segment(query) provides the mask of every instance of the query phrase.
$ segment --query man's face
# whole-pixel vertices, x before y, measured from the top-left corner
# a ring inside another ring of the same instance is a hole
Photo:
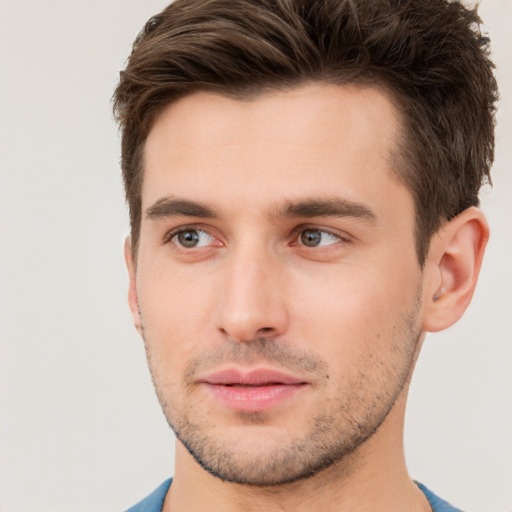
[[[194,93],[165,109],[149,134],[145,150],[142,219],[136,274],[131,286],[132,309],[145,341],[151,372],[164,413],[182,443],[205,469],[226,480],[257,485],[284,483],[312,475],[359,448],[382,424],[398,398],[404,394],[421,331],[420,318],[422,274],[416,256],[414,242],[414,210],[412,198],[393,173],[393,152],[397,145],[398,115],[388,98],[376,89],[319,85],[310,85],[241,102],[207,93]]]

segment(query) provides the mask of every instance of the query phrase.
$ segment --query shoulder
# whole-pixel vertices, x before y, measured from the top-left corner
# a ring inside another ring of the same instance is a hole
[[[148,496],[144,499],[132,507],[125,512],[161,512],[166,494],[172,482],[172,479],[168,479],[163,483]]]
[[[429,502],[432,508],[432,512],[462,512],[462,510],[453,506],[447,502],[443,500],[437,496],[425,486],[417,481],[416,484],[425,495]]]

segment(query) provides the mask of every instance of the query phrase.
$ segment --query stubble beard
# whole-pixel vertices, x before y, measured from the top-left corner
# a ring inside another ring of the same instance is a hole
[[[265,440],[264,430],[256,441],[261,445],[256,451],[254,443],[246,443],[241,447],[225,436],[214,436],[215,426],[208,418],[195,410],[191,400],[175,400],[177,393],[165,385],[165,380],[158,370],[164,366],[154,358],[150,343],[144,338],[148,360],[157,395],[168,423],[178,439],[187,449],[198,464],[209,473],[223,481],[253,486],[278,486],[311,477],[336,464],[344,471],[343,462],[377,432],[410,379],[417,354],[421,333],[417,325],[417,308],[405,316],[396,331],[395,343],[392,350],[398,355],[386,369],[382,360],[374,360],[370,367],[382,367],[378,376],[356,372],[352,381],[342,383],[336,393],[326,400],[321,412],[309,420],[303,435],[297,438],[285,436]],[[223,348],[208,357],[199,358],[188,365],[185,380],[190,382],[198,367],[206,363],[230,361],[236,363],[270,362],[288,370],[305,369],[328,378],[327,364],[312,353],[300,353],[275,340],[262,338],[242,343],[228,339]],[[239,412],[238,417],[241,424],[265,427],[266,413],[249,413]],[[187,386],[183,396],[187,397]]]

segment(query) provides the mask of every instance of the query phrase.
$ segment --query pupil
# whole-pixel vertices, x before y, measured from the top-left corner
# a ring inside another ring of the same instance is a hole
[[[195,231],[186,231],[178,234],[178,239],[180,244],[185,247],[195,247],[199,241],[199,237],[197,232]]]
[[[304,230],[301,234],[301,241],[305,246],[314,247],[319,245],[321,241],[321,234],[319,231],[313,230]]]

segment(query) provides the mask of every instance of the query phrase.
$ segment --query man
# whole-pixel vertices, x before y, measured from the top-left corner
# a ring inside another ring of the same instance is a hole
[[[488,178],[493,155],[494,104],[497,94],[486,39],[479,33],[477,12],[444,0],[239,0],[176,0],[141,31],[115,94],[115,110],[123,131],[122,164],[132,226],[125,252],[130,278],[129,301],[136,327],[143,338],[156,391],[167,420],[177,436],[175,475],[131,511],[326,510],[457,511],[407,474],[402,445],[407,389],[425,334],[447,328],[461,318],[473,295],[489,231],[478,205],[478,190]]]

